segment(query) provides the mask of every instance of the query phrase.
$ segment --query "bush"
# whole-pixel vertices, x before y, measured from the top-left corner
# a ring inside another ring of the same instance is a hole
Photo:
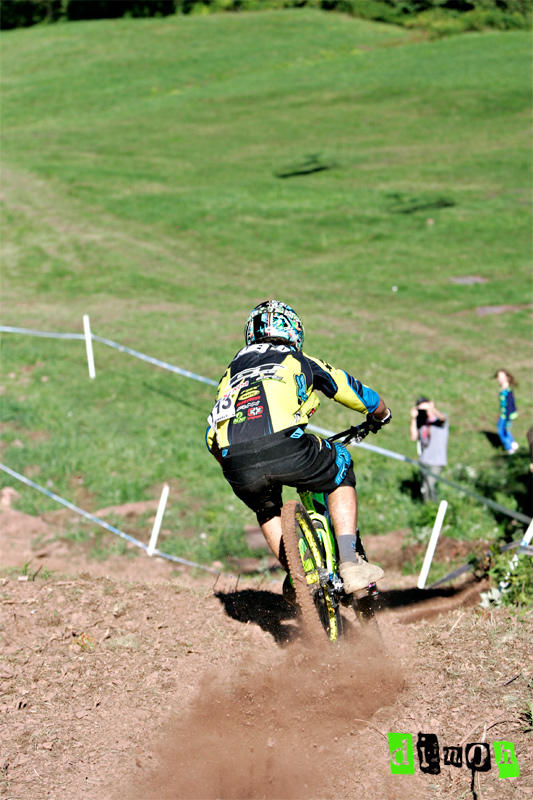
[[[491,588],[484,598],[484,604],[488,607],[492,605],[504,605],[522,608],[528,608],[533,605],[533,562],[530,556],[524,554],[518,556],[518,560],[514,568],[510,569],[510,563],[511,559],[509,553],[500,553],[497,547],[492,549],[491,555],[486,570],[491,582]]]
[[[433,38],[489,28],[504,30],[530,27],[533,0],[203,0],[199,2],[195,0],[2,0],[1,29],[24,27],[43,22],[54,22],[59,19],[78,20],[107,18],[163,16],[179,13],[185,14],[196,13],[204,14],[226,11],[232,12],[279,8],[313,7],[347,14],[351,16],[391,24],[395,24],[422,30]]]
[[[167,16],[175,13],[177,6],[176,0],[64,0],[64,16],[69,20],[80,20],[110,18],[118,18],[128,15],[135,17]]]
[[[438,8],[425,11],[405,21],[404,25],[410,28],[423,30],[432,38],[439,38],[460,33],[490,29],[504,30],[521,29],[529,26],[530,22],[526,16],[518,12],[501,11],[495,8],[477,8],[461,13],[454,11],[448,11],[443,8]]]
[[[319,7],[325,10],[333,10],[345,13],[355,17],[387,23],[392,24],[400,24],[404,13],[396,9],[391,4],[377,0],[320,0]]]
[[[44,22],[55,22],[60,19],[75,20],[110,18],[118,18],[127,15],[139,17],[164,16],[174,14],[181,0],[2,0],[1,5],[0,28],[4,30],[22,27],[27,27]]]
[[[1,4],[0,25],[0,29],[6,30],[21,27],[29,27],[44,21],[51,22],[57,21],[62,16],[62,0],[2,0]]]

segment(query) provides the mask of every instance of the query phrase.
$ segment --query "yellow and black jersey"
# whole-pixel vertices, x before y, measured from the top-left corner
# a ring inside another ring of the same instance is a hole
[[[245,347],[237,353],[219,383],[216,402],[208,419],[207,444],[211,451],[215,440],[218,448],[222,449],[270,435],[295,426],[305,426],[318,408],[320,401],[315,389],[353,410],[363,413],[372,412],[379,406],[379,395],[346,372],[283,344],[261,343]]]

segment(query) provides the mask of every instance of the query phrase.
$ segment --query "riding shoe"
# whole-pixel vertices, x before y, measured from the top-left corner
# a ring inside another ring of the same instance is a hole
[[[370,584],[375,583],[379,580],[384,577],[384,571],[377,565],[371,564],[359,557],[357,562],[342,562],[339,566],[339,572],[343,581],[345,593],[349,594],[365,588]]]

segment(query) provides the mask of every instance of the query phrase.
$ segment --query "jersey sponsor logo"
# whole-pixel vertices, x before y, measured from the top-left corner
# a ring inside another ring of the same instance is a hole
[[[238,356],[245,355],[252,352],[263,354],[267,352],[274,352],[287,353],[291,351],[291,348],[285,345],[265,342],[266,343],[257,343],[245,347],[239,351]]]
[[[254,388],[247,390],[243,392],[239,395],[239,402],[236,404],[239,405],[243,402],[254,399],[259,399],[260,395],[259,388],[255,386]]]
[[[273,362],[257,366],[245,369],[239,372],[232,377],[230,383],[230,387],[235,387],[243,381],[250,381],[261,382],[265,380],[283,380],[283,376],[281,373],[285,372],[285,367],[278,363]]]
[[[299,374],[294,376],[298,392],[298,399],[300,403],[304,403],[307,399],[307,386],[305,376],[302,372]]]
[[[236,404],[238,409],[243,411],[248,409],[259,405],[260,401],[259,397],[256,398],[258,399],[254,399],[249,401],[242,401]]]
[[[233,424],[239,424],[245,422],[247,417],[246,416],[243,411],[239,410],[236,414],[233,419]]]
[[[263,415],[263,410],[264,410],[262,405],[260,405],[248,409],[248,419],[260,419]]]

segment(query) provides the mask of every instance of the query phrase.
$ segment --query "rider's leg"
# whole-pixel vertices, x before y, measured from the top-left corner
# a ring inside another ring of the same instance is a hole
[[[279,560],[282,566],[287,573],[283,585],[283,596],[291,605],[295,605],[296,600],[295,593],[289,578],[289,569],[282,538],[282,533],[281,516],[274,516],[273,518],[261,524],[261,528],[267,542],[273,553]]]
[[[282,541],[282,533],[281,516],[277,515],[262,523],[261,528],[267,542],[270,548],[274,554],[279,560],[284,569],[288,572],[289,571],[284,548]]]
[[[275,516],[260,525],[264,536],[270,548],[276,557],[279,558],[281,538],[282,534],[281,516]]]
[[[346,536],[355,537],[355,532],[357,528],[357,496],[355,488],[351,486],[340,486],[328,495],[328,505],[329,511],[337,537]]]
[[[362,589],[384,577],[384,572],[379,566],[371,564],[360,557],[356,551],[357,509],[357,495],[355,489],[350,486],[340,486],[328,495],[328,505],[339,548],[339,571],[343,580],[345,590],[348,594]]]

